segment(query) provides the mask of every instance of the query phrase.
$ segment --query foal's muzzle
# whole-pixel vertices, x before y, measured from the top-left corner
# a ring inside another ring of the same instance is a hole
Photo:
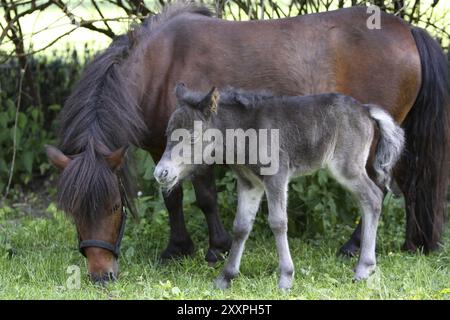
[[[154,176],[158,183],[164,187],[167,187],[173,185],[175,181],[176,181],[178,176],[172,172],[173,170],[163,165],[157,165],[154,172]]]

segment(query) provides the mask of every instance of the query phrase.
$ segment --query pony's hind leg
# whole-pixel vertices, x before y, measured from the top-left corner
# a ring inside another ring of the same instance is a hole
[[[338,254],[344,257],[353,257],[358,255],[360,249],[361,237],[361,221],[360,221],[351,235],[349,240],[344,244],[341,247],[338,252]]]
[[[268,221],[271,229],[275,237],[279,260],[279,269],[280,273],[279,284],[279,288],[283,290],[291,289],[294,273],[294,267],[290,253],[287,235],[288,218],[287,217],[287,201],[288,179],[282,179],[276,176],[269,176],[271,177],[266,177],[265,184],[269,213]]]
[[[377,229],[382,206],[383,194],[382,190],[370,179],[366,172],[364,167],[359,167],[355,166],[350,168],[346,167],[345,169],[333,167],[332,172],[336,179],[347,188],[356,196],[362,210],[361,237],[361,247],[359,260],[355,270],[355,280],[367,279],[374,270],[376,266],[376,258],[375,253]]]
[[[238,206],[236,215],[233,226],[233,240],[228,259],[220,275],[215,281],[215,286],[220,289],[225,289],[229,287],[232,279],[238,275],[239,271],[240,263],[246,241],[252,229],[255,217],[258,210],[261,198],[264,192],[263,186],[251,186],[244,182],[238,179]]]
[[[205,260],[210,264],[214,264],[220,259],[222,259],[222,255],[229,251],[231,246],[231,238],[225,229],[220,218],[217,201],[217,194],[212,166],[208,168],[201,175],[197,175],[192,178],[192,182],[194,187],[196,198],[196,204],[201,209],[205,216],[209,232],[209,248],[205,257]]]

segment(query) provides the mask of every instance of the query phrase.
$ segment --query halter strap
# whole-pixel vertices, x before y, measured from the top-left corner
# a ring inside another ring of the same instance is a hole
[[[102,240],[91,239],[87,240],[82,240],[78,234],[79,245],[78,243],[79,250],[82,255],[86,257],[85,250],[83,249],[90,247],[95,247],[104,249],[109,251],[113,254],[116,259],[119,257],[120,251],[121,242],[124,234],[126,222],[127,214],[127,207],[131,208],[130,204],[128,200],[124,186],[120,177],[118,179],[120,188],[122,207],[122,218],[119,233],[115,244],[110,243]]]

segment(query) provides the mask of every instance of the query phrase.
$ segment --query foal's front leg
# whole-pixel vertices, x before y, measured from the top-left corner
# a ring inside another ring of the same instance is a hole
[[[238,206],[236,215],[233,226],[233,240],[229,256],[225,266],[221,273],[215,282],[216,287],[220,289],[225,289],[229,287],[232,279],[236,277],[239,272],[240,263],[246,241],[252,228],[256,214],[258,210],[261,198],[264,192],[263,186],[250,186],[238,179],[238,184],[237,188],[238,194]]]
[[[269,224],[275,237],[279,260],[279,269],[280,273],[279,284],[279,288],[283,290],[291,289],[294,273],[294,266],[291,258],[287,235],[287,227],[288,223],[287,212],[287,201],[288,179],[282,179],[276,176],[266,177],[265,183],[266,193],[268,203],[269,215],[268,219]]]

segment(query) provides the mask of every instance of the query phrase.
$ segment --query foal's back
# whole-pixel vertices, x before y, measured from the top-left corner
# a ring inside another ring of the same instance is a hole
[[[368,109],[354,98],[345,95],[334,93],[316,95],[284,97],[263,99],[254,104],[255,119],[259,119],[256,128],[278,129],[280,138],[280,161],[287,160],[290,168],[294,168],[299,175],[314,171],[329,164],[331,160],[357,162],[364,167],[366,162],[373,137],[373,126],[374,122],[370,117]]]

